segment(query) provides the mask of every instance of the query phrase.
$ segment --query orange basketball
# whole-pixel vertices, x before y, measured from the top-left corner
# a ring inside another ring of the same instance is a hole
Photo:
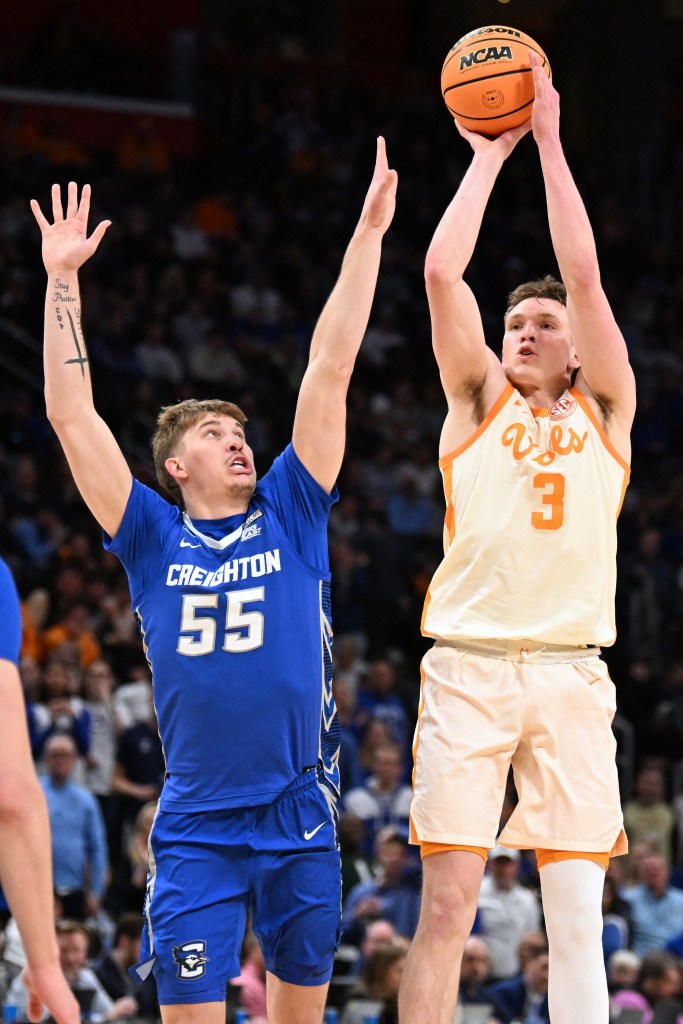
[[[530,117],[534,94],[533,74],[529,63],[528,50],[535,51],[540,57],[547,75],[551,77],[549,61],[540,46],[529,36],[515,28],[498,26],[479,28],[468,33],[455,43],[446,57],[441,74],[441,87],[443,96],[450,113],[464,128],[489,136],[496,136],[522,123]]]

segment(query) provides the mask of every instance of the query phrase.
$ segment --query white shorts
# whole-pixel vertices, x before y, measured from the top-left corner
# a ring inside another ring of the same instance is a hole
[[[615,689],[604,662],[590,651],[564,649],[559,653],[526,641],[493,643],[487,656],[438,643],[423,657],[421,701],[414,741],[414,793],[411,809],[411,841],[492,848],[498,842],[513,848],[620,854],[627,852],[615,759],[616,743],[610,726],[616,710]],[[510,763],[520,800],[497,841],[501,812]],[[487,650],[487,644],[472,645]]]

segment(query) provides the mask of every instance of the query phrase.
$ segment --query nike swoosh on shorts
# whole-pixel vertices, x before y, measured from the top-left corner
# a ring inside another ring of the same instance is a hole
[[[304,833],[304,840],[310,840],[324,825],[329,823],[328,821],[324,821],[319,824],[316,828],[311,831],[306,830]]]

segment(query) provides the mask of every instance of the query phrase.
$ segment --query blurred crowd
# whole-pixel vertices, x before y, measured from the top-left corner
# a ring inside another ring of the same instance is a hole
[[[398,98],[369,93],[338,77],[316,83],[254,70],[225,87],[229,129],[191,160],[173,157],[149,119],[140,119],[106,151],[88,150],[67,118],[29,119],[16,107],[0,126],[0,363],[0,552],[15,572],[22,599],[24,634],[21,668],[33,748],[50,807],[63,945],[78,947],[77,959],[114,957],[119,982],[135,956],[127,915],[140,913],[147,866],[146,842],[164,771],[146,662],[123,571],[84,508],[43,410],[39,348],[23,345],[15,329],[41,340],[44,278],[30,197],[48,207],[51,182],[92,182],[91,227],[106,216],[114,222],[97,254],[81,273],[83,312],[97,407],[113,429],[137,477],[155,487],[149,445],[159,407],[191,396],[227,398],[243,407],[260,474],[289,440],[296,398],[315,321],[335,280],[372,170],[375,135],[382,133],[399,176],[397,216],[385,242],[374,311],[350,389],[347,450],[330,527],[336,699],[342,727],[344,934],[331,994],[352,1024],[375,1002],[382,1020],[393,1020],[399,974],[420,910],[420,867],[405,838],[410,792],[410,747],[418,700],[421,604],[440,556],[443,506],[436,450],[445,407],[431,349],[421,266],[429,239],[467,164],[468,152],[437,97],[411,88]],[[643,224],[642,211],[613,189],[611,170],[573,156],[568,153],[594,225],[605,287],[627,341],[638,380],[639,404],[633,432],[632,479],[619,523],[618,642],[606,655],[619,697],[622,786],[632,853],[611,867],[605,887],[605,953],[616,1010],[641,1009],[644,1024],[674,1021],[683,1008],[683,655],[683,257],[672,226],[681,215],[683,144],[669,152],[668,212]],[[460,1017],[467,1023],[467,1005],[490,1005],[492,1019],[546,1021],[547,955],[533,854],[497,850],[492,857],[463,968]],[[520,282],[555,270],[535,146],[526,139],[500,175],[467,279],[479,301],[490,345],[500,344],[507,291]],[[257,942],[246,938],[243,979],[232,996],[261,1017],[264,969]],[[7,923],[0,987],[11,988],[20,970],[11,920]],[[132,989],[112,987],[99,1019],[127,1016]],[[502,820],[515,804],[511,782]],[[154,1014],[153,999],[137,1012]]]

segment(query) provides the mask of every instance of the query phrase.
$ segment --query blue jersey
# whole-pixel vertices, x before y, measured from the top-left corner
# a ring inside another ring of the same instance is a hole
[[[328,495],[309,474],[290,445],[258,484],[246,514],[208,521],[196,521],[135,480],[116,539],[104,540],[125,566],[152,673],[156,709],[167,769],[160,808],[171,811],[206,810],[269,803],[308,767],[321,766],[332,795],[338,794],[339,729],[331,691],[331,631],[327,537],[328,514],[337,494]]]
[[[0,557],[0,658],[10,661],[18,665],[22,638],[22,629],[20,603],[15,583],[9,568]]]

